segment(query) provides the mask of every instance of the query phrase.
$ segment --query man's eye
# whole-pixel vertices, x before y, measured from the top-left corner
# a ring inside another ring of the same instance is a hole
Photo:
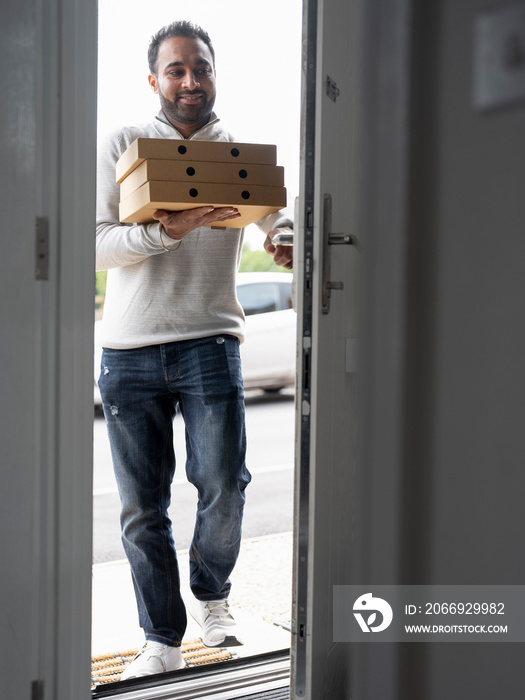
[[[210,75],[211,74],[211,70],[208,68],[203,68],[205,69],[200,69],[196,71],[196,75],[200,76],[201,77],[206,77]]]

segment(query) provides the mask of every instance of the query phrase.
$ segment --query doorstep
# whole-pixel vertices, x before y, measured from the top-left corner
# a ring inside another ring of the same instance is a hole
[[[243,658],[290,647],[290,633],[279,625],[279,618],[291,618],[288,603],[291,598],[291,532],[243,541],[237,567],[232,576],[233,583],[231,601],[235,617],[242,630],[245,645],[228,648],[234,657]],[[92,642],[92,656],[141,647],[144,641],[143,633],[139,625],[131,576],[127,560],[93,565]],[[271,600],[279,601],[275,620],[262,619],[251,604],[250,596],[254,599],[261,595],[267,595],[271,611]],[[191,593],[187,584],[189,568],[188,549],[178,553],[183,598],[190,599]],[[183,642],[200,638],[200,626],[188,614],[188,626]],[[264,584],[259,580],[250,581],[252,572],[254,579],[261,579],[261,569],[269,577]],[[240,585],[240,590],[235,589],[236,575]]]

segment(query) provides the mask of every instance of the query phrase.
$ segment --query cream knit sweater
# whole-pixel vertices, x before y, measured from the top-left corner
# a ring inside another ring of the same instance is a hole
[[[108,270],[105,308],[99,340],[103,347],[125,349],[221,334],[232,334],[244,341],[244,315],[236,296],[235,281],[243,239],[243,229],[214,230],[208,227],[200,227],[189,233],[180,243],[163,234],[158,223],[140,225],[120,224],[118,216],[119,186],[115,181],[115,165],[120,156],[137,137],[183,139],[181,135],[160,113],[150,124],[124,128],[114,135],[100,152],[98,160],[96,254],[97,270]],[[192,139],[210,141],[234,141],[233,137],[221,126],[218,118],[213,114],[210,122],[193,135]],[[279,226],[291,225],[290,220],[278,212],[257,222],[264,234]]]

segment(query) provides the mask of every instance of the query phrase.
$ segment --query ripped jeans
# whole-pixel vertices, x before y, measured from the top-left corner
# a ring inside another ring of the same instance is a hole
[[[195,528],[190,550],[190,585],[193,593],[200,601],[227,598],[230,588],[229,577],[239,554],[245,489],[251,478],[245,464],[246,448],[243,387],[237,338],[225,335],[125,350],[104,349],[99,383],[110,442],[115,473],[122,506],[121,519],[122,540],[131,569],[139,613],[139,620],[147,639],[175,646],[180,644],[186,628],[186,611],[181,597],[178,566],[168,509],[175,466],[173,443],[173,422],[178,406],[185,421],[187,478],[198,490],[198,501]]]

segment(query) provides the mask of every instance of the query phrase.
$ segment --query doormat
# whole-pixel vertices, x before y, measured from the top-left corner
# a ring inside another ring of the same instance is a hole
[[[131,649],[125,651],[103,654],[92,658],[91,674],[92,688],[105,683],[112,683],[120,680],[121,675],[127,665],[134,657],[140,649]],[[211,648],[204,645],[200,639],[189,641],[181,644],[181,651],[187,667],[192,667],[232,659],[233,655],[227,650],[219,648]]]

